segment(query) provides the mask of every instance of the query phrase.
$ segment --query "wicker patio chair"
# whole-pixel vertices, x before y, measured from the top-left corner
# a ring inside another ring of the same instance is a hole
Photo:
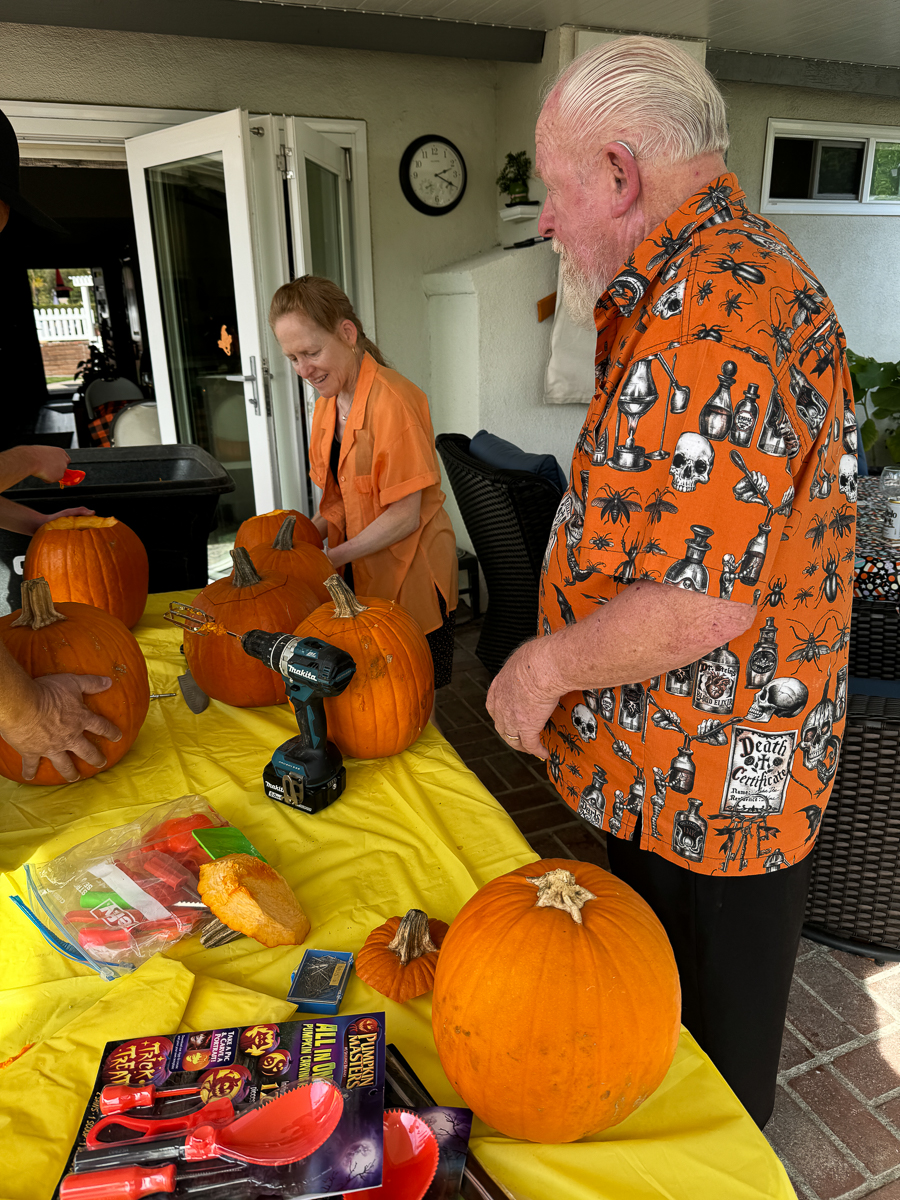
[[[900,614],[896,603],[855,598],[853,602],[849,649],[849,676],[868,679],[900,680]]]
[[[882,961],[900,961],[900,699],[876,695],[850,694],[841,755],[831,798],[821,819],[807,904],[804,935],[815,941]]]
[[[488,592],[488,605],[475,653],[491,674],[496,674],[514,649],[537,632],[540,569],[553,519],[561,498],[560,490],[547,480],[529,472],[492,468],[469,454],[469,438],[459,434],[441,434],[435,441],[476,555],[484,574]]]

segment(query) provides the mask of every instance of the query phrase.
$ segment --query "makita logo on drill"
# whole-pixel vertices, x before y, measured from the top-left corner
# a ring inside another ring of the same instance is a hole
[[[292,675],[297,676],[314,683],[318,683],[318,675],[311,671],[293,665],[289,665],[289,671]]]

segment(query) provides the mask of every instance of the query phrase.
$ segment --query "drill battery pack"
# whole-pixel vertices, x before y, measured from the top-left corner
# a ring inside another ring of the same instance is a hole
[[[346,773],[340,753],[330,742],[318,752],[311,752],[301,736],[295,736],[280,746],[264,769],[263,776],[264,790],[269,798],[299,811],[314,814],[329,806],[341,796],[346,786]],[[319,778],[315,784],[309,783],[307,759],[311,759]],[[331,776],[322,780],[324,763],[331,768]]]

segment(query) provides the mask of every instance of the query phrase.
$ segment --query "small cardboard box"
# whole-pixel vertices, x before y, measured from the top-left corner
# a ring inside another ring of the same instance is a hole
[[[301,1010],[319,1014],[336,1015],[342,1002],[353,964],[353,953],[312,949],[307,949],[304,953],[299,966],[291,975],[291,986],[286,998]]]

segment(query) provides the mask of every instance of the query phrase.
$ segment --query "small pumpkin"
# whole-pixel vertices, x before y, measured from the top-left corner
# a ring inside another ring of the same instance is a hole
[[[141,540],[127,525],[113,517],[78,516],[60,518],[44,523],[33,536],[27,549],[23,571],[25,579],[46,578],[57,602],[74,602],[88,604],[100,608],[121,620],[131,629],[142,616],[147,601],[149,569],[147,552]]]
[[[434,1038],[442,1066],[453,1087],[478,1117],[510,1138],[547,1143],[570,1142],[620,1123],[658,1087],[672,1062],[680,1030],[680,984],[674,957],[663,927],[646,902],[626,884],[593,864],[550,858],[524,866],[487,883],[467,902],[451,925],[437,963],[432,1009]]]
[[[345,754],[359,759],[389,756],[405,750],[415,741],[429,719],[434,697],[434,666],[427,640],[416,620],[396,602],[370,597],[357,599],[341,578],[335,574],[324,582],[333,601],[318,608],[294,631],[300,636],[317,637],[350,653],[358,668],[349,686],[339,696],[324,699],[329,738]]]
[[[323,581],[335,573],[335,568],[324,552],[308,542],[295,537],[296,516],[288,514],[282,523],[272,544],[264,543],[250,548],[250,554],[258,571],[273,570],[300,578],[317,594],[320,603],[328,602],[329,595]]]
[[[117,743],[86,731],[85,737],[101,749],[108,762],[102,769],[74,758],[82,777],[90,777],[115,765],[127,753],[138,735],[149,708],[150,694],[146,662],[135,638],[119,619],[96,607],[78,603],[54,603],[46,579],[26,580],[22,586],[22,610],[0,618],[0,638],[13,658],[33,679],[52,674],[68,673],[108,676],[113,682],[107,691],[83,696],[85,707],[117,724],[123,735]],[[20,755],[0,737],[0,774],[9,779],[39,785],[61,784],[66,782],[47,759],[42,759],[34,779],[22,780]]]
[[[246,519],[239,528],[235,540],[235,546],[251,549],[258,545],[266,543],[271,544],[286,517],[293,516],[296,521],[294,541],[306,541],[320,550],[324,549],[324,542],[315,525],[309,518],[296,510],[277,509],[265,514],[259,514]]]
[[[404,917],[394,916],[370,933],[356,959],[356,972],[360,979],[388,998],[401,1003],[432,991],[439,950],[449,927],[439,919],[429,919],[426,913],[418,909],[410,909]]]
[[[284,684],[280,675],[246,653],[237,639],[226,636],[225,631],[242,634],[254,628],[270,632],[289,632],[319,604],[316,594],[301,580],[273,571],[258,572],[246,549],[237,547],[231,553],[235,568],[229,577],[215,581],[200,592],[193,602],[194,606],[209,614],[211,621],[207,637],[188,632],[184,641],[186,663],[198,685],[211,697],[236,707],[255,707],[287,702]]]

